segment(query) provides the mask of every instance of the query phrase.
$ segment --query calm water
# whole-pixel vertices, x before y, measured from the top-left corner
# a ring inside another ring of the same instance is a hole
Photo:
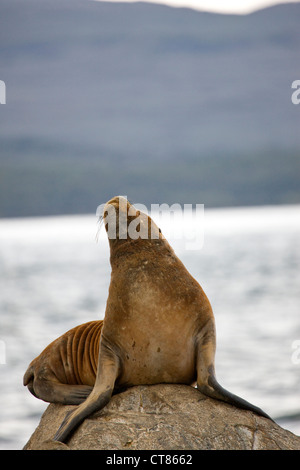
[[[204,244],[201,250],[188,250],[186,236],[178,237],[166,220],[159,221],[161,228],[188,269],[204,288],[213,306],[217,329],[217,345],[216,368],[218,380],[226,388],[261,407],[273,417],[300,414],[300,354],[295,347],[300,339],[300,206],[205,210],[204,223]],[[23,375],[29,363],[47,344],[70,328],[86,321],[103,318],[108,290],[110,271],[108,245],[103,229],[96,244],[97,218],[92,215],[48,218],[0,220],[0,414],[0,449],[21,449],[34,431],[47,404],[33,397],[22,384]],[[290,420],[286,418],[279,424],[300,435],[300,419]],[[184,224],[192,234],[197,222],[193,216],[184,220]]]

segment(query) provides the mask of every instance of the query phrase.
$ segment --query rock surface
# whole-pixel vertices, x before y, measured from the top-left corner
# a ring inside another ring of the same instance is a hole
[[[25,446],[24,450],[56,449],[87,450],[214,450],[300,450],[300,437],[282,428],[270,420],[260,417],[249,411],[240,410],[232,406],[206,397],[194,388],[183,385],[162,385],[136,386],[114,396],[105,408],[86,419],[70,438],[67,445],[51,441],[66,413],[75,407],[50,404],[43,415],[39,425]]]

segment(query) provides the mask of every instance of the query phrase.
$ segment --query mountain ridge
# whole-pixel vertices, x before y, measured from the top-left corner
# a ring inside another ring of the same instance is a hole
[[[3,22],[0,33],[0,79],[6,82],[8,104],[0,106],[0,139],[2,147],[0,155],[0,217],[86,212],[92,212],[98,203],[116,194],[122,194],[145,203],[160,202],[203,203],[209,206],[300,203],[300,165],[299,106],[293,105],[291,83],[298,78],[300,4],[287,4],[275,6],[246,15],[224,15],[139,2],[134,4],[95,2],[80,0],[26,0],[2,0],[0,9]]]

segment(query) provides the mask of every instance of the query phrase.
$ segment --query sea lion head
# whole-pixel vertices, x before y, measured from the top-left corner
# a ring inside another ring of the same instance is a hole
[[[133,242],[149,244],[163,244],[167,242],[160,229],[151,218],[144,212],[140,210],[128,201],[126,197],[122,196],[115,196],[106,203],[101,206],[101,210],[100,219],[103,220],[109,241],[111,249],[124,243]]]

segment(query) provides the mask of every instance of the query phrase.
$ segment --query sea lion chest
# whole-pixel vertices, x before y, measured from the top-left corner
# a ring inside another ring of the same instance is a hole
[[[192,383],[195,379],[195,351],[194,342],[199,306],[199,286],[187,272],[169,256],[162,265],[148,258],[144,257],[134,264],[120,265],[112,273],[110,289],[103,329],[103,334],[120,356],[121,362],[121,373],[118,381],[120,385],[125,384],[135,385],[146,383]]]

